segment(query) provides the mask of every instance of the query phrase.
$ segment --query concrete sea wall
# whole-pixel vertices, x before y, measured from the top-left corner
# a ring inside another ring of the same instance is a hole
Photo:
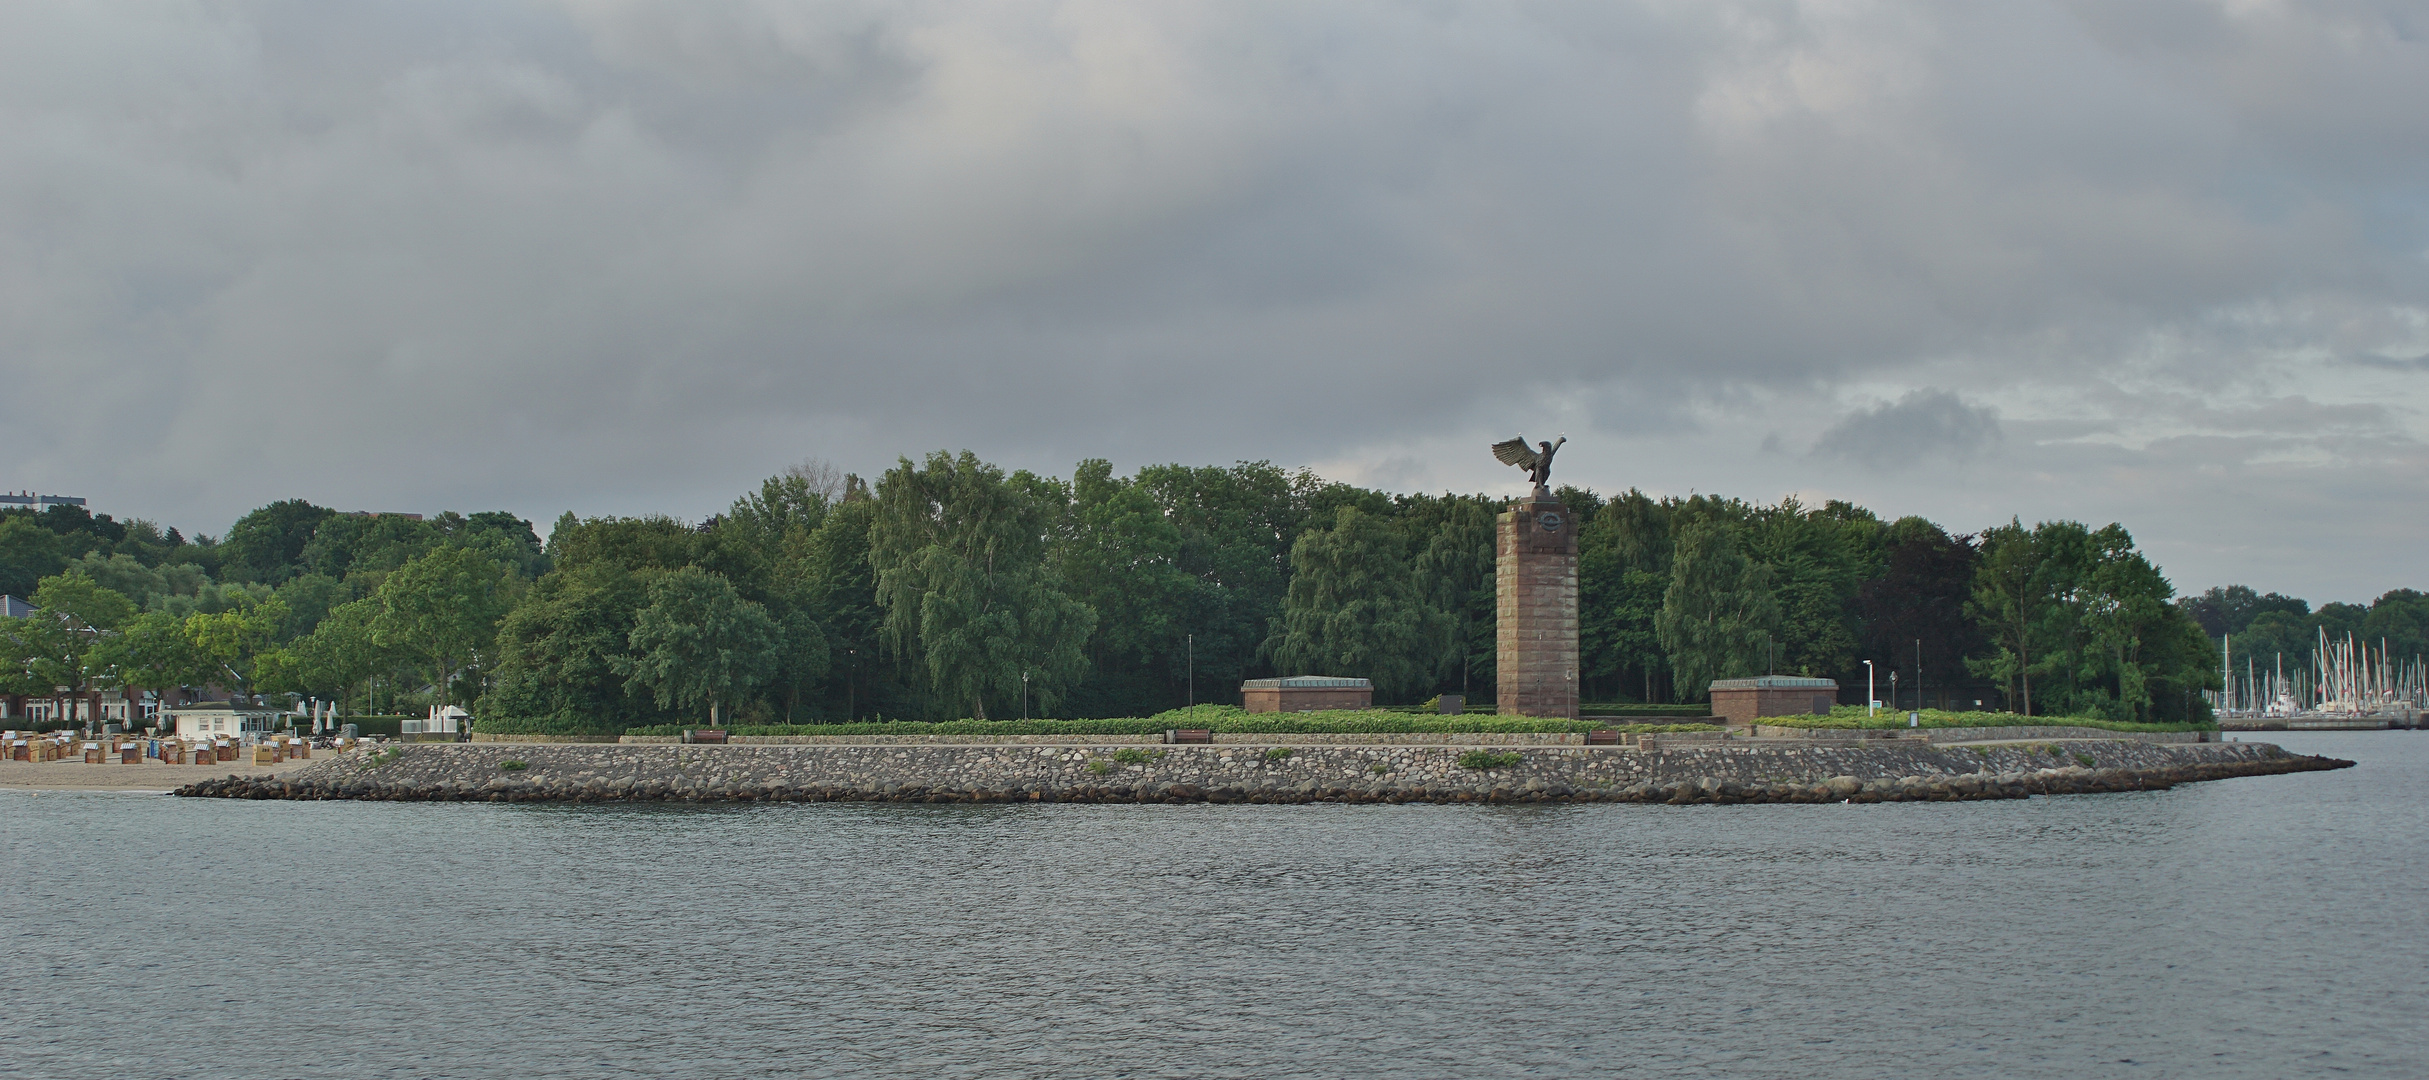
[[[1839,744],[1764,741],[1656,748],[1552,746],[1498,749],[1410,745],[1296,747],[956,745],[691,746],[439,744],[353,752],[274,778],[210,780],[179,788],[179,795],[229,798],[585,802],[658,801],[1186,802],[1449,801],[1800,802],[1976,799],[2163,788],[2182,782],[2349,767],[2351,762],[2290,754],[2271,743],[2155,744],[2115,739],[1954,747],[1900,739]]]

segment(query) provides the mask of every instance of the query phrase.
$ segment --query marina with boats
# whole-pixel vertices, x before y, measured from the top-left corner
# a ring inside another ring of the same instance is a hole
[[[2222,690],[2206,692],[2222,730],[2373,730],[2422,728],[2424,703],[2429,703],[2429,671],[2421,656],[2394,658],[2383,639],[2374,646],[2349,632],[2342,641],[2332,639],[2322,629],[2306,665],[2300,657],[2290,670],[2283,653],[2264,658],[2234,652],[2232,636],[2222,639]]]

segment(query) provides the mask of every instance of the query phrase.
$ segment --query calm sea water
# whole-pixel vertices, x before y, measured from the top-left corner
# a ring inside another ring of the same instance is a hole
[[[1169,806],[651,808],[218,802],[134,794],[0,794],[0,1077],[1483,1076],[2428,1076],[2429,733],[2284,736],[2288,747],[2360,760],[2353,771],[2196,784],[2168,792],[1938,805],[1533,808]]]

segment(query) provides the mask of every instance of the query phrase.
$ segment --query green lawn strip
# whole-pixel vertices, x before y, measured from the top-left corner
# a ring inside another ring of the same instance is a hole
[[[2167,724],[2120,722],[2080,716],[2028,716],[2003,712],[1973,711],[1950,711],[1922,709],[1919,726],[1923,728],[2028,727],[2075,727],[2124,732],[2177,732],[2215,729],[2213,724]],[[1837,706],[1827,715],[1761,717],[1758,723],[1769,726],[1827,729],[1873,729],[1909,727],[1908,710],[1883,709],[1876,715],[1868,717],[1864,706]]]
[[[1066,720],[961,720],[937,722],[892,721],[836,724],[736,725],[728,730],[735,736],[905,736],[938,735],[1012,736],[1147,736],[1178,728],[1201,728],[1224,734],[1563,733],[1578,733],[1612,727],[1633,734],[1679,733],[1719,730],[1707,723],[1627,724],[1483,715],[1425,715],[1376,710],[1337,710],[1291,713],[1247,713],[1236,706],[1202,706],[1195,710],[1175,710],[1152,717]],[[512,721],[482,721],[475,729],[496,734],[564,734],[559,730],[523,731]],[[635,727],[625,734],[669,736],[700,724]]]

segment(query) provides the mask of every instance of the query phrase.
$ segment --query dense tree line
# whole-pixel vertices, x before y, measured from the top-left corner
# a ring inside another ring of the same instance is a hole
[[[2181,602],[2186,611],[2210,637],[2231,638],[2239,672],[2245,657],[2264,667],[2282,655],[2287,672],[2312,667],[2312,651],[2322,635],[2337,641],[2350,635],[2403,661],[2429,655],[2429,596],[2412,589],[2395,589],[2381,595],[2369,606],[2331,601],[2314,610],[2307,601],[2275,593],[2261,594],[2247,586],[2214,587]]]
[[[0,623],[0,692],[58,698],[116,687],[168,692],[184,687],[214,687],[244,695],[306,694],[352,702],[359,711],[422,705],[426,697],[469,702],[484,689],[499,619],[549,562],[530,524],[503,512],[429,518],[346,514],[290,499],[241,517],[224,538],[186,537],[144,521],[122,522],[72,506],[0,513],[0,588],[31,601],[39,614]]]
[[[1307,673],[1368,676],[1388,703],[1459,691],[1490,701],[1494,674],[1494,498],[1384,494],[1257,462],[1224,467],[1153,466],[1119,477],[1105,461],[1083,461],[1068,480],[1000,469],[966,452],[900,461],[872,483],[819,465],[788,470],[704,523],[662,517],[558,519],[544,546],[530,524],[503,513],[412,518],[342,514],[293,499],[249,512],[217,540],[64,508],[0,513],[0,586],[42,609],[1,629],[0,676],[16,694],[211,685],[246,693],[312,695],[368,711],[475,702],[483,722],[569,732],[674,722],[1149,715],[1187,701],[1231,701],[1242,678]],[[1882,669],[2035,713],[2178,721],[2207,715],[2199,691],[2216,685],[2217,634],[2306,647],[2317,626],[2420,640],[2429,606],[2405,589],[2367,609],[2221,589],[2181,600],[2121,527],[2055,522],[1955,534],[1919,517],[1885,522],[1860,507],[1560,490],[1579,531],[1584,696],[1610,702],[1699,700],[1712,679],[1771,672],[1835,677],[1858,702],[1869,658]]]

